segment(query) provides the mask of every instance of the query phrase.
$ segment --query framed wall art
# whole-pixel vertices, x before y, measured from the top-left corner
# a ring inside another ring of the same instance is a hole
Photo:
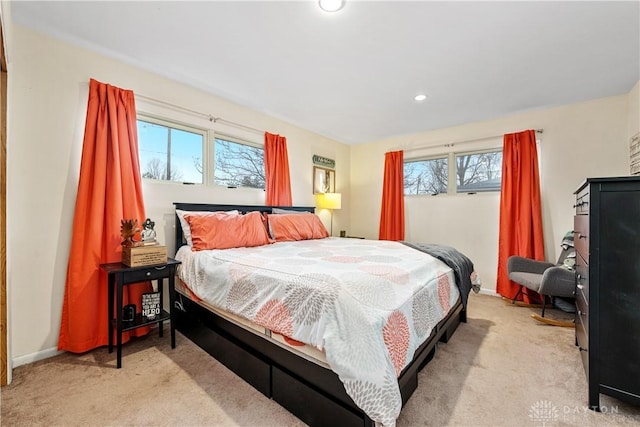
[[[320,193],[335,193],[335,170],[314,166],[313,171],[313,194]]]

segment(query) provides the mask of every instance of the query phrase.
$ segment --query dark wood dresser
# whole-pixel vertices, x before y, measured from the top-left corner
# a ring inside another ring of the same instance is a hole
[[[588,178],[576,191],[576,214],[574,218],[574,237],[576,252],[576,343],[579,348],[588,382],[588,399],[590,409],[600,410],[599,395],[601,393],[640,405],[640,177]]]

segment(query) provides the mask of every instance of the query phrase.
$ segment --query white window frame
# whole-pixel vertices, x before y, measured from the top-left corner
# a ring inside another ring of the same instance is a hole
[[[190,184],[204,186],[211,188],[229,188],[224,185],[219,185],[215,183],[215,139],[217,138],[252,147],[264,149],[264,142],[257,142],[257,136],[254,141],[248,136],[242,136],[236,135],[225,126],[223,130],[217,130],[212,127],[204,127],[195,125],[181,121],[141,111],[137,111],[135,119],[159,125],[202,135],[203,137],[203,150],[202,155],[203,179],[202,183],[187,183]],[[160,185],[184,185],[182,181],[161,180],[148,178],[142,178],[145,181]],[[264,189],[240,186],[234,189],[241,191],[264,191]],[[143,165],[140,163],[141,173]]]
[[[144,178],[142,179],[149,182],[184,185],[185,183],[195,185],[202,185],[208,183],[208,173],[205,161],[211,148],[209,142],[209,130],[199,127],[146,113],[137,112],[136,120],[142,121],[166,127],[201,135],[203,138],[203,148],[202,152],[203,160],[203,177],[202,182],[198,183],[198,182],[193,183],[186,181],[181,181],[163,180],[148,178]],[[141,170],[141,175],[143,165],[140,164]]]
[[[443,194],[450,195],[472,194],[479,193],[500,193],[501,189],[484,190],[476,192],[469,192],[465,191],[461,192],[457,192],[457,167],[456,156],[481,154],[499,151],[503,151],[503,147],[492,147],[474,150],[461,151],[452,150],[450,151],[431,154],[427,156],[419,156],[404,159],[403,164],[406,163],[433,160],[447,158],[447,193],[427,194],[404,194],[405,197],[413,197],[438,196]]]
[[[408,158],[403,160],[403,169],[405,163],[410,163],[428,161],[442,159],[447,159],[447,193],[434,193],[412,194],[404,194],[404,196],[418,197],[423,196],[433,196],[441,194],[447,194],[449,191],[449,184],[451,177],[451,159],[449,153],[441,153],[427,156],[423,156],[412,158]]]
[[[448,183],[448,193],[452,192],[454,194],[464,194],[487,193],[500,193],[502,188],[494,189],[490,189],[471,191],[457,191],[457,165],[456,158],[457,156],[478,155],[488,153],[503,152],[503,147],[498,147],[496,148],[491,148],[479,150],[467,151],[453,152],[449,153],[450,158],[452,156],[455,167],[454,166],[453,178],[451,178],[451,171],[449,177],[450,181]],[[451,188],[451,183],[453,183],[453,188]]]
[[[215,183],[215,166],[216,162],[215,141],[216,139],[220,139],[242,145],[258,148],[263,150],[263,161],[264,159],[264,144],[258,143],[234,136],[221,132],[211,132],[211,145],[213,154],[211,158],[211,185],[221,188],[229,188],[228,186]],[[263,191],[266,189],[241,186],[233,188],[241,188],[246,190]],[[266,188],[266,181],[265,186]]]

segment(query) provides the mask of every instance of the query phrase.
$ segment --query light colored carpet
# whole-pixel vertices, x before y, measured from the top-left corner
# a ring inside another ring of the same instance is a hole
[[[105,347],[82,355],[66,354],[14,369],[12,384],[1,389],[1,423],[6,426],[37,425],[268,426],[301,426],[301,422],[277,404],[262,395],[181,335],[177,333],[177,348],[171,350],[167,332],[162,339],[155,334],[123,346],[123,369],[115,369],[115,353],[109,354]],[[595,413],[587,409],[587,385],[578,350],[574,346],[574,330],[538,324],[528,316],[533,309],[510,306],[495,297],[471,294],[468,323],[461,325],[449,343],[440,345],[433,360],[419,375],[419,386],[401,413],[397,426],[589,426],[640,425],[640,408],[605,396],[600,397],[607,413]]]

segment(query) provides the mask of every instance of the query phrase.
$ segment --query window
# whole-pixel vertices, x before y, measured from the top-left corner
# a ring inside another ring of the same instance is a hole
[[[226,135],[214,134],[214,129],[203,129],[192,126],[138,113],[137,128],[138,132],[140,165],[142,178],[163,181],[216,185],[234,188],[239,187],[265,189],[264,149],[260,143]]]
[[[432,194],[447,193],[448,171],[448,158],[445,157],[431,159],[414,161],[408,161],[404,163],[404,195]]]
[[[502,150],[497,151],[456,155],[456,192],[461,193],[487,191],[500,191],[501,187],[502,159]]]
[[[493,191],[500,191],[501,187],[502,159],[502,150],[493,150],[464,153],[448,153],[448,155],[424,159],[406,160],[404,164],[404,195],[422,195],[427,194],[434,195],[442,193],[463,193]],[[450,169],[449,165],[454,165]]]
[[[264,189],[265,185],[264,148],[242,141],[223,136],[215,137],[215,184],[230,187],[246,187]]]
[[[137,120],[140,165],[142,178],[158,180],[195,183],[203,183],[203,153],[206,131],[195,128],[191,128],[157,119],[146,118],[142,120]]]

